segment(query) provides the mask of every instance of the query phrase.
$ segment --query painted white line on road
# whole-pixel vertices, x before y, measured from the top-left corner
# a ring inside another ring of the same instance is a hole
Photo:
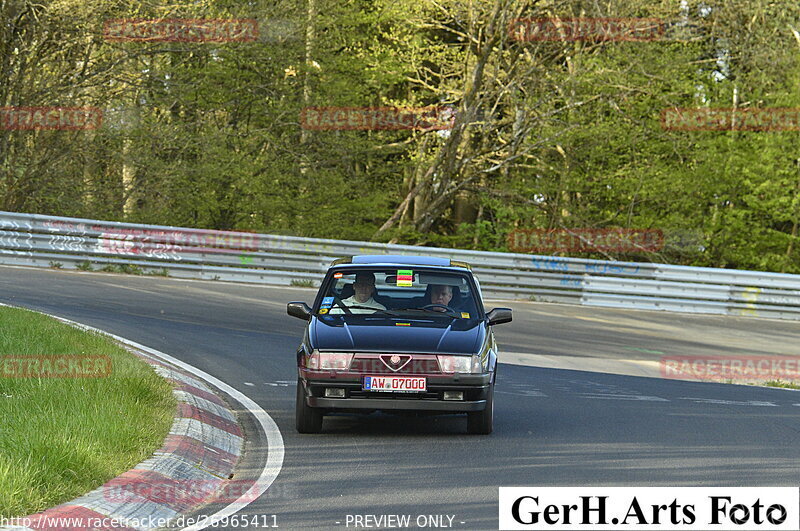
[[[586,393],[577,395],[582,398],[595,399],[621,400],[634,401],[644,401],[665,402],[669,402],[669,400],[661,397],[641,395],[617,394]]]
[[[526,391],[495,391],[495,393],[501,394],[505,394],[517,396],[536,397],[548,397],[545,394],[538,391],[530,391],[524,390]]]
[[[267,439],[268,456],[264,467],[259,477],[251,488],[240,497],[219,511],[201,520],[203,523],[184,528],[184,531],[199,531],[208,527],[217,527],[216,524],[247,507],[261,495],[265,493],[278,476],[282,468],[285,450],[281,433],[275,421],[257,404],[244,394],[213,376],[197,368],[167,354],[103,330],[86,325],[58,316],[39,311],[22,308],[31,311],[48,315],[58,320],[84,330],[95,332],[113,338],[122,343],[150,354],[195,375],[224,392],[240,403],[256,420],[260,425]],[[0,306],[15,307],[1,302]]]
[[[692,397],[680,397],[681,400],[691,400],[697,403],[702,403],[726,405],[758,406],[777,407],[777,404],[767,401],[758,401],[754,400],[746,401],[739,401]]]

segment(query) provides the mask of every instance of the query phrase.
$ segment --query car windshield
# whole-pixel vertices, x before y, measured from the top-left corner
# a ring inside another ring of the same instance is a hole
[[[333,274],[316,311],[320,315],[338,315],[342,316],[365,315],[401,316],[406,318],[417,315],[463,319],[478,318],[479,311],[473,287],[467,274],[449,271],[415,270],[411,265],[392,269],[378,268],[351,270],[339,269]]]

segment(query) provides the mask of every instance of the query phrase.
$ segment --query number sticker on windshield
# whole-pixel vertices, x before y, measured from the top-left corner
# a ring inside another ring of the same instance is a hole
[[[411,287],[413,282],[413,270],[397,270],[397,287]]]

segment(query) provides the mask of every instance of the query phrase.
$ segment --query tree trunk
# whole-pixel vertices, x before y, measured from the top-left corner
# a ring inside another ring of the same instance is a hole
[[[420,233],[428,231],[436,219],[447,207],[455,194],[462,188],[463,184],[451,185],[463,169],[466,129],[469,122],[476,114],[484,81],[485,68],[499,40],[505,37],[506,25],[500,22],[506,12],[508,2],[499,1],[495,5],[486,30],[487,37],[477,52],[478,58],[469,77],[450,135],[423,177],[400,204],[392,215],[376,232],[372,238],[374,240],[397,223],[409,202],[419,195],[434,177],[440,179],[440,190],[434,199],[430,201],[415,223]]]
[[[123,217],[127,219],[133,211],[135,206],[134,195],[134,190],[135,168],[131,160],[131,152],[132,140],[128,138],[123,139],[122,154],[122,209]]]
[[[316,0],[307,0],[307,4],[305,36],[305,66],[302,97],[304,107],[308,107],[310,100],[310,95],[311,91],[310,84],[310,66],[312,65],[315,40],[315,21],[317,13]],[[308,131],[301,127],[301,134],[300,143],[305,144],[308,139]],[[306,168],[302,166],[301,171],[305,172]]]

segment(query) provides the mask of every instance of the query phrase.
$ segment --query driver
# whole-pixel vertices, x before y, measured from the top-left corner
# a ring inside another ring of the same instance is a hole
[[[354,295],[341,301],[353,314],[372,313],[376,310],[387,310],[384,306],[374,300],[373,296],[375,291],[375,275],[370,272],[358,272],[355,276],[355,281],[353,285],[354,291]],[[329,314],[336,314],[345,313],[340,307],[335,307],[330,310]]]
[[[431,301],[431,304],[437,304],[445,306],[448,306],[453,297],[453,287],[449,285],[432,285],[430,297]],[[433,308],[434,310],[442,312],[447,311],[443,308]]]

